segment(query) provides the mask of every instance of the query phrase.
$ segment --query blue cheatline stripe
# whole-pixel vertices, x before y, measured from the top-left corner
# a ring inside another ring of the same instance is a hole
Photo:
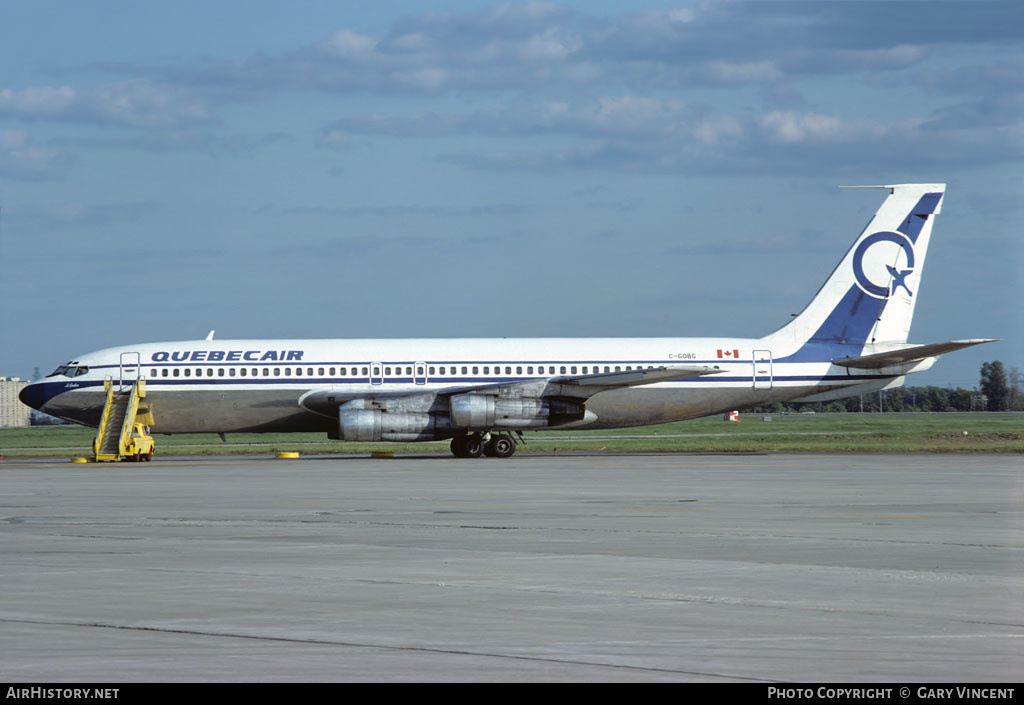
[[[226,387],[252,385],[276,385],[292,392],[296,385],[314,389],[321,386],[332,386],[347,385],[361,389],[371,385],[367,379],[354,380],[350,378],[312,379],[296,378],[284,379],[247,379],[241,378],[219,379],[176,379],[147,380],[147,386],[155,391],[161,388],[189,386],[198,387]],[[771,380],[776,384],[788,382],[838,383],[893,379],[895,375],[842,375],[775,375]],[[434,387],[473,384],[493,385],[513,383],[538,379],[529,377],[520,378],[460,377],[441,380],[429,380],[425,383]],[[680,384],[707,384],[724,382],[751,384],[756,380],[751,376],[724,376],[717,375],[664,381]],[[77,387],[68,388],[62,383],[46,383],[46,400],[64,392],[94,388],[102,389],[103,382],[79,382]],[[424,385],[416,385],[411,378],[390,378],[375,387],[404,385],[414,392],[417,388],[422,389]],[[444,387],[430,391],[444,393]],[[765,381],[760,376],[757,381]]]
[[[138,365],[125,366],[128,368],[201,368],[264,368],[275,368],[343,367],[368,367],[372,365],[391,366],[412,366],[419,364],[430,366],[491,366],[555,366],[634,365],[684,365],[750,362],[751,360],[738,360],[718,358],[700,360],[695,359],[665,360],[583,360],[505,361],[425,361],[421,359],[417,363],[407,361],[341,362],[337,361],[250,363],[234,362],[230,363],[220,362],[144,362]],[[116,370],[121,368],[117,363],[106,365],[89,365],[90,370],[112,369]],[[751,340],[748,344],[757,341]]]

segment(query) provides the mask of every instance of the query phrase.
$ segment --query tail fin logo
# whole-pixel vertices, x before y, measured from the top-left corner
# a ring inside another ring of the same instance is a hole
[[[907,236],[902,233],[893,231],[878,231],[863,239],[856,249],[853,258],[853,271],[858,287],[868,295],[878,298],[887,298],[902,287],[909,296],[914,296],[905,280],[914,270],[915,257],[913,244]],[[882,280],[887,280],[884,286],[877,283]]]

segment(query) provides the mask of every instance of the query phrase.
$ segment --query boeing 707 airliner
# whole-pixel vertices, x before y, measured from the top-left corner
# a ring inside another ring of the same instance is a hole
[[[449,439],[457,457],[512,456],[524,430],[577,428],[594,429],[640,426],[701,417],[773,402],[832,400],[901,386],[907,374],[930,368],[938,355],[990,340],[976,339],[927,344],[907,343],[933,223],[944,197],[945,184],[903,184],[877,187],[889,191],[880,208],[807,307],[778,330],[762,338],[706,338],[254,340],[207,340],[135,344],[81,355],[20,392],[21,401],[42,412],[83,425],[99,426],[106,402],[105,383],[125,386],[145,379],[146,395],[137,411],[152,433],[326,432],[329,437],[349,441],[429,441]]]

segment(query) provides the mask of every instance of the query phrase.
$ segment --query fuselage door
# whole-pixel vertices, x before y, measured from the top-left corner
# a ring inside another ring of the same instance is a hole
[[[425,384],[427,380],[426,373],[426,366],[425,362],[416,362],[414,366],[414,384],[421,385]]]
[[[140,379],[140,354],[137,352],[122,352],[120,355],[119,368],[119,388],[122,389],[133,385]]]
[[[770,350],[753,350],[753,389],[771,389],[773,385],[772,354]]]
[[[381,362],[373,362],[370,367],[371,368],[370,383],[373,385],[381,385],[383,382],[383,367]]]

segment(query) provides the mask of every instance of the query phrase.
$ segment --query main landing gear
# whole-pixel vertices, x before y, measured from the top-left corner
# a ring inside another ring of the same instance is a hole
[[[485,455],[492,457],[507,458],[513,455],[516,449],[516,441],[510,434],[484,434],[474,433],[458,436],[452,439],[451,450],[455,457],[464,458],[475,458]]]

